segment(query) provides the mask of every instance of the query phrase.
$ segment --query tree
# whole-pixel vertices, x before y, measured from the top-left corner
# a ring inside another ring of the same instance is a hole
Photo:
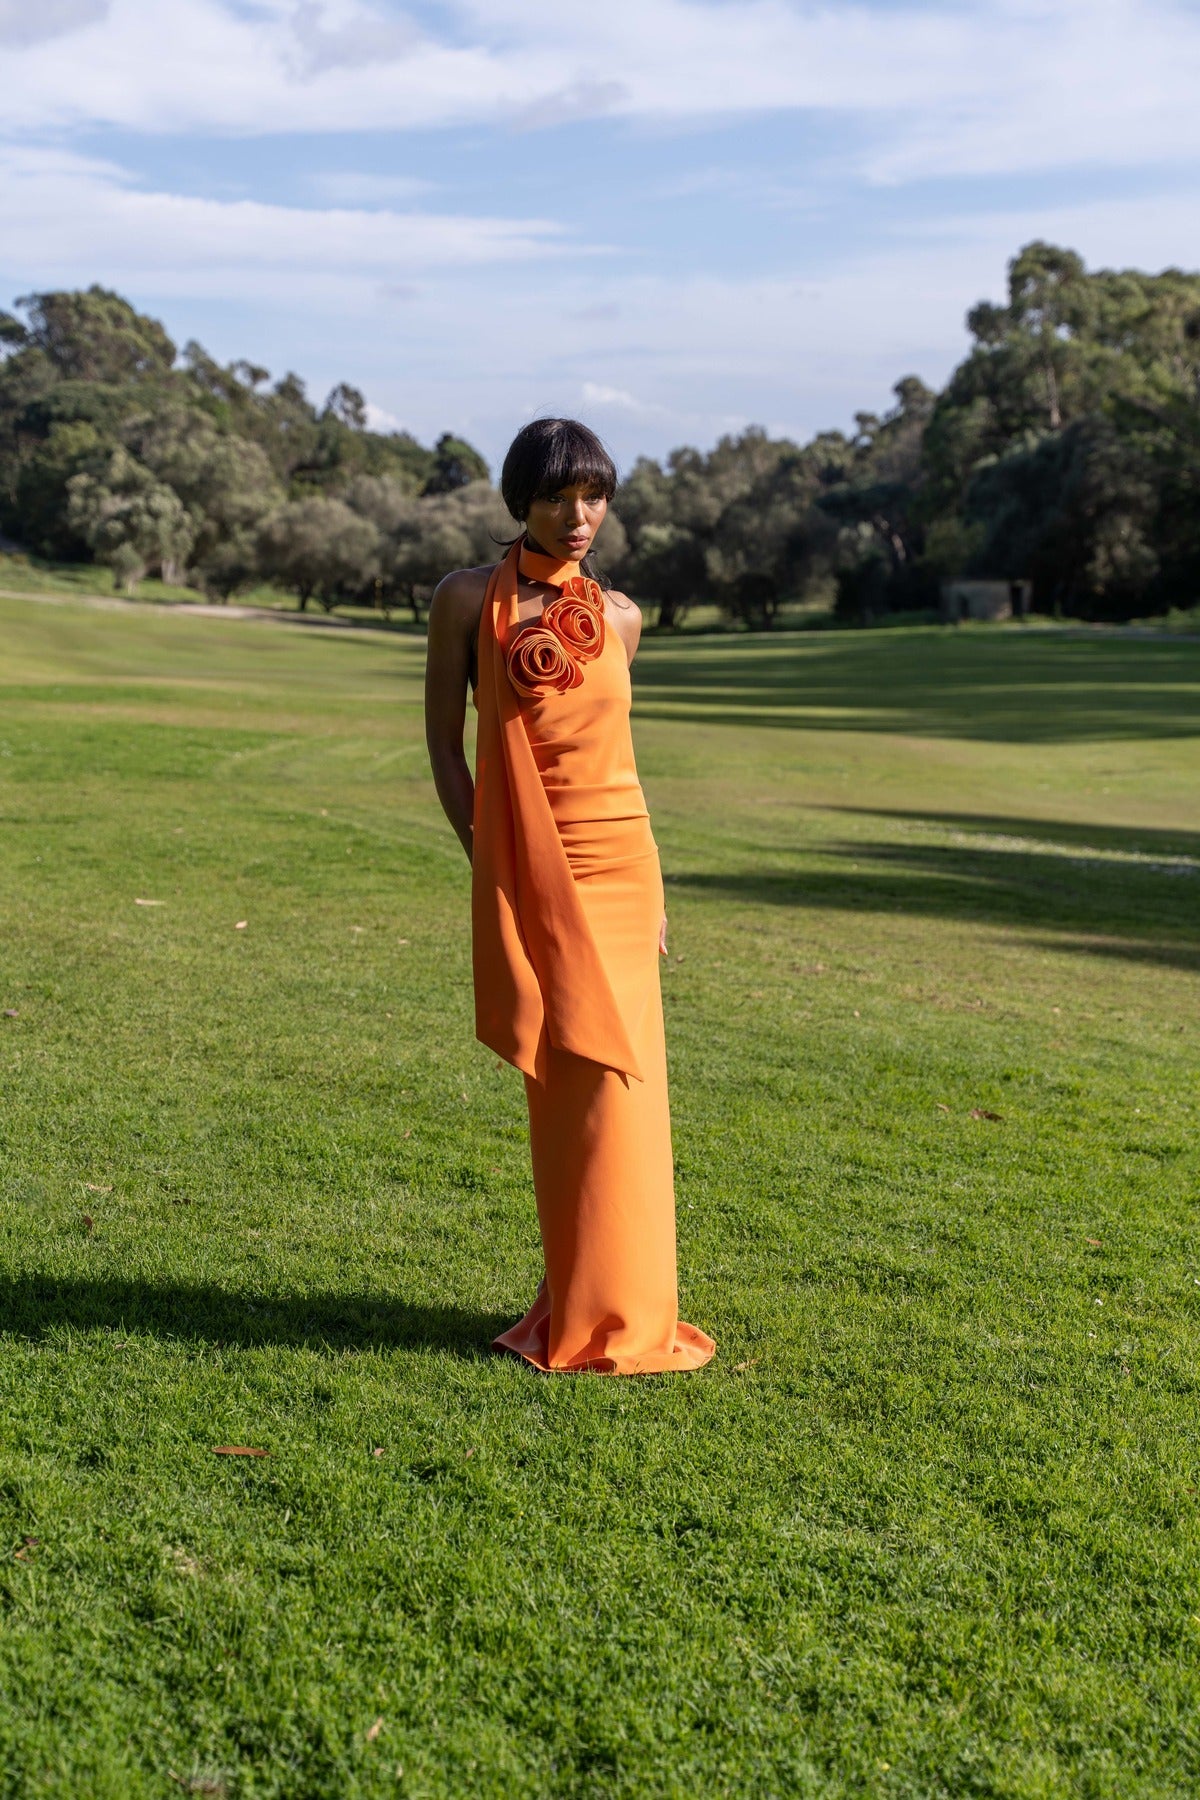
[[[282,503],[284,495],[266,452],[256,443],[231,431],[220,431],[206,413],[193,407],[171,405],[126,421],[123,436],[145,466],[174,489],[197,521],[196,556],[210,563],[218,544],[251,527]]]
[[[367,426],[367,415],[365,398],[359,389],[346,383],[339,383],[331,391],[325,403],[324,414],[335,419],[352,430],[363,431]]]
[[[52,424],[46,436],[33,444],[15,462],[12,505],[5,508],[4,525],[17,530],[21,540],[41,556],[69,561],[84,560],[91,554],[91,542],[85,531],[73,521],[69,505],[71,479],[104,462],[105,440],[94,425],[85,421]]]
[[[30,316],[24,344],[42,350],[62,377],[105,382],[126,382],[165,375],[175,362],[175,346],[159,322],[139,313],[119,295],[94,283],[87,291],[34,293],[16,301]]]
[[[107,563],[130,589],[145,574],[158,571],[165,582],[178,582],[195,539],[196,522],[173,489],[158,481],[125,450],[115,450],[98,473],[80,472],[68,482],[68,518],[72,529],[87,541],[98,561]]]
[[[464,440],[446,432],[438,439],[434,453],[434,466],[425,483],[422,493],[429,495],[447,493],[489,478],[488,466],[480,454]]]
[[[1077,421],[1062,434],[1046,438],[1031,449],[1019,449],[979,471],[968,498],[969,517],[987,533],[974,563],[994,575],[1032,576],[1036,603],[1045,610],[1088,617],[1128,617],[1142,610],[1159,567],[1151,536],[1157,496],[1148,464],[1139,448],[1122,438],[1107,419],[1096,417]]]
[[[1028,337],[1045,389],[1046,423],[1051,430],[1058,430],[1063,423],[1060,400],[1061,383],[1069,358],[1069,341],[1087,322],[1087,296],[1082,259],[1075,253],[1038,241],[1028,244],[1009,265],[1009,332]]]
[[[314,595],[327,611],[347,601],[366,597],[381,571],[382,544],[379,529],[340,500],[313,495],[284,505],[262,522],[257,532],[257,553],[260,570],[268,577],[297,593],[301,612]]]
[[[422,496],[409,504],[389,534],[384,577],[391,591],[405,598],[418,622],[438,581],[454,568],[473,567],[496,561],[503,543],[519,534],[519,527],[510,519],[498,493],[487,482],[481,481],[443,493]]]
[[[256,585],[261,575],[257,540],[250,530],[239,530],[217,543],[195,561],[194,572],[205,592],[226,603],[234,594]]]
[[[157,484],[171,490],[192,522],[193,538],[187,553],[167,545],[166,564],[180,577],[187,554],[197,580],[209,586],[248,581],[247,550],[264,518],[308,494],[337,500],[360,476],[386,480],[413,498],[431,481],[448,493],[485,468],[481,458],[462,440],[444,436],[436,453],[405,432],[371,432],[364,395],[347,383],[336,384],[318,415],[299,376],[289,372],[272,385],[266,368],[241,358],[224,367],[193,339],[177,364],[173,343],[159,322],[139,313],[117,294],[95,285],[85,291],[36,293],[17,303],[28,316],[0,312],[0,529],[46,556],[84,558],[96,552],[80,521],[95,523],[82,498],[70,503],[70,483],[80,474],[134,506],[132,492],[108,486],[111,459],[122,450]],[[341,593],[351,578],[327,571],[324,592]],[[138,554],[152,567],[159,552],[151,541]],[[164,500],[154,504],[161,521],[172,510]],[[175,547],[183,542],[182,527],[170,536]]]

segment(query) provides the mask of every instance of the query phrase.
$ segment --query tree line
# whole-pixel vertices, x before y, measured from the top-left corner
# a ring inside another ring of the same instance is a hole
[[[890,411],[856,414],[854,432],[824,431],[803,446],[754,431],[722,440],[707,456],[690,449],[635,464],[617,499],[630,546],[625,574],[633,592],[658,600],[668,623],[700,594],[721,598],[728,610],[760,626],[770,625],[782,604],[825,586],[842,620],[863,622],[888,612],[934,607],[943,580],[961,577],[1031,580],[1038,610],[1089,619],[1133,618],[1200,602],[1200,276],[1171,269],[1157,276],[1129,270],[1089,272],[1074,251],[1035,241],[1010,261],[1005,303],[980,302],[967,316],[972,346],[939,394],[912,375],[897,381]]]
[[[349,384],[338,384],[318,409],[294,372],[272,383],[267,369],[242,360],[222,367],[194,340],[180,354],[162,326],[108,290],[95,285],[86,291],[39,293],[17,302],[25,316],[0,314],[0,530],[37,556],[54,561],[93,561],[110,567],[117,582],[130,590],[147,574],[190,585],[223,599],[265,580],[329,607],[353,601],[413,603],[449,567],[495,554],[490,531],[506,515],[489,483],[487,463],[471,445],[447,432],[429,450],[409,434],[371,431],[363,395]]]
[[[967,315],[972,347],[939,393],[911,374],[896,382],[889,411],[857,414],[853,432],[823,431],[804,445],[754,429],[721,439],[708,453],[681,447],[662,462],[640,458],[622,483],[599,543],[605,573],[675,626],[697,602],[716,602],[728,616],[765,629],[792,603],[826,600],[848,622],[935,606],[941,581],[960,576],[1031,580],[1037,609],[1098,620],[1143,616],[1200,600],[1200,275],[1087,269],[1074,251],[1035,241],[1010,261],[1005,302],[981,302]],[[222,368],[193,342],[179,356],[162,326],[99,286],[83,292],[31,295],[0,322],[0,529],[42,557],[106,562],[126,586],[153,572],[225,597],[266,579],[328,607],[350,602],[411,606],[416,617],[447,568],[494,560],[497,543],[515,532],[477,451],[449,433],[428,450],[407,434],[370,431],[362,395],[343,383],[317,409],[293,373],[272,384],[266,370],[241,362]]]

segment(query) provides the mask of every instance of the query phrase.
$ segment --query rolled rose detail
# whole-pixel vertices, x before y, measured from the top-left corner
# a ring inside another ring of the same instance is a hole
[[[599,656],[603,648],[605,627],[603,618],[587,600],[565,596],[544,607],[540,622],[557,635],[569,653],[580,663],[587,663]]]
[[[563,585],[562,596],[584,602],[595,610],[602,618],[604,614],[604,606],[603,593],[598,583],[593,579],[580,575],[570,579]]]
[[[582,669],[557,634],[539,623],[521,631],[511,645],[507,658],[507,669],[510,682],[518,693],[531,697],[545,691],[565,692],[579,685],[583,679]]]

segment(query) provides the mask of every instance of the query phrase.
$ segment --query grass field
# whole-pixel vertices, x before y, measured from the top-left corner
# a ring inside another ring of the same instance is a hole
[[[638,754],[668,880],[671,955],[664,972],[677,1160],[682,1312],[718,1339],[717,1361],[689,1378],[539,1377],[485,1347],[529,1302],[539,1269],[520,1081],[471,1038],[466,862],[435,806],[423,756],[417,639],[0,599],[0,1794],[6,1796],[706,1796],[1193,1796],[1200,1791],[1200,1259],[1196,1151],[1200,944],[1200,646],[968,630],[647,643],[636,670]]]

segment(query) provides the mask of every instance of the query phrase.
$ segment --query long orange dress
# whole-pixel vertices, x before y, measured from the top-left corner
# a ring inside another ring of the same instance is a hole
[[[631,694],[626,653],[617,632],[603,621],[603,599],[574,564],[559,564],[516,544],[491,576],[480,621],[472,899],[473,964],[477,1036],[524,1073],[545,1275],[529,1312],[494,1342],[541,1369],[631,1374],[700,1368],[715,1353],[713,1339],[678,1319],[673,1171],[658,954],[663,889],[658,854],[634,760],[629,721]],[[535,621],[519,624],[517,567],[567,592]]]

